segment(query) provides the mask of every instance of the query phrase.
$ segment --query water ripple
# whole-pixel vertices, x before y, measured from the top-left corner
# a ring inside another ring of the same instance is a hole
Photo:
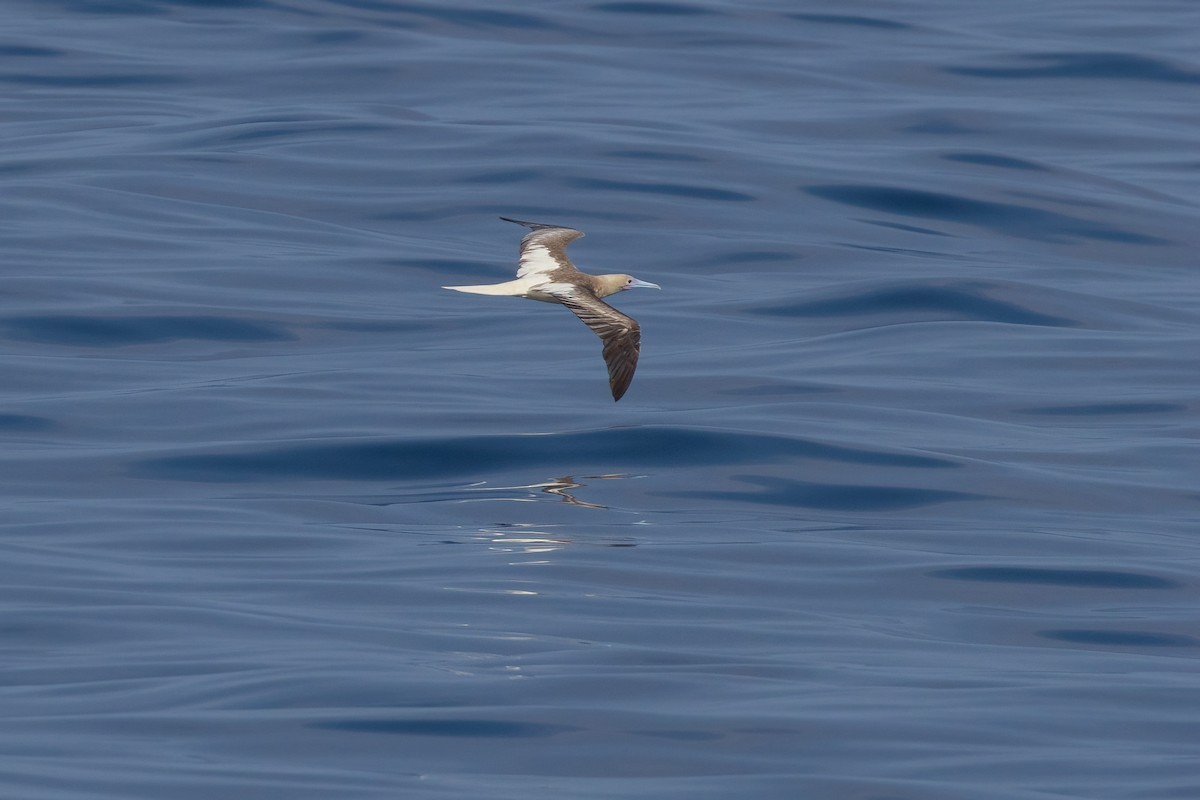
[[[460,738],[545,738],[582,730],[575,726],[487,719],[413,719],[393,720],[373,719],[350,719],[313,723],[313,728],[363,733]]]
[[[279,341],[293,339],[293,335],[280,326],[262,322],[208,315],[150,315],[117,317],[73,315],[40,315],[8,318],[0,321],[0,325],[12,339],[48,344],[99,347],[118,347],[188,339],[195,340],[249,342]]]
[[[1183,68],[1162,59],[1124,53],[1101,52],[1097,53],[1024,53],[1017,56],[1019,60],[1043,63],[1027,66],[1001,67],[945,67],[947,73],[976,77],[1016,79],[1074,78],[1109,81],[1130,80],[1190,84],[1200,83],[1200,70]]]
[[[550,29],[556,27],[543,16],[510,11],[459,5],[419,5],[406,2],[400,9],[403,13],[429,18],[467,28],[486,28],[530,30]]]
[[[1159,414],[1170,414],[1187,411],[1188,407],[1181,403],[1143,402],[1105,402],[1101,403],[1086,403],[1055,406],[1043,406],[1017,409],[1017,413],[1034,415],[1084,417]]]
[[[686,16],[707,15],[715,13],[710,9],[691,4],[656,2],[638,2],[633,0],[626,2],[611,2],[595,4],[591,7],[598,11],[607,12],[637,14],[655,16]]]
[[[1046,172],[1047,168],[1034,162],[1023,159],[991,153],[982,153],[962,152],[960,153],[948,153],[941,156],[944,160],[954,162],[963,163],[1007,169]]]
[[[734,477],[739,481],[760,487],[760,491],[671,491],[662,494],[669,497],[688,498],[842,511],[882,511],[910,509],[931,506],[949,502],[983,499],[985,495],[974,493],[913,487],[904,487],[862,484],[833,484],[765,476],[741,475]]]
[[[812,459],[846,463],[921,468],[944,468],[957,466],[952,460],[925,455],[857,449],[786,437],[670,427],[649,427],[546,435],[510,435],[430,438],[399,441],[344,441],[281,445],[227,452],[176,455],[140,460],[131,468],[134,475],[169,480],[208,481],[276,480],[294,478],[338,480],[390,480],[462,476],[516,468],[536,472],[553,472],[565,462],[595,467],[636,467],[779,462]]]
[[[45,417],[34,415],[0,413],[0,430],[15,432],[32,432],[45,431],[55,427],[54,421]]]
[[[839,290],[831,297],[764,304],[750,309],[753,313],[771,316],[802,317],[882,317],[891,322],[942,320],[975,320],[1017,325],[1060,327],[1076,327],[1080,322],[1065,317],[1035,310],[1016,301],[1019,297],[1029,303],[1036,302],[1034,289],[1013,284],[987,281],[944,280],[937,282],[931,281],[898,283],[875,288],[856,288]]]
[[[1200,640],[1190,636],[1131,630],[1087,629],[1058,629],[1041,631],[1039,635],[1045,638],[1068,643],[1106,647],[1137,648],[1151,647],[1156,648],[1194,648],[1200,645]]]
[[[794,19],[821,24],[845,26],[857,28],[870,28],[888,30],[909,30],[913,26],[893,20],[867,16],[814,13],[792,13],[787,15]]]
[[[933,577],[955,580],[975,581],[995,583],[1026,584],[1117,589],[1173,589],[1182,586],[1179,582],[1157,576],[1128,571],[1083,569],[1066,569],[1023,567],[966,567],[936,570],[929,574]]]
[[[831,184],[805,187],[804,191],[816,197],[852,206],[904,216],[968,225],[1007,235],[1048,242],[1086,239],[1141,245],[1166,245],[1168,241],[1161,238],[1027,205],[975,199],[949,193],[899,187],[849,184]]]
[[[571,185],[578,188],[608,191],[618,191],[657,194],[679,197],[703,199],[717,201],[750,201],[756,199],[754,195],[728,189],[689,184],[649,183],[593,178],[576,178],[569,181]]]

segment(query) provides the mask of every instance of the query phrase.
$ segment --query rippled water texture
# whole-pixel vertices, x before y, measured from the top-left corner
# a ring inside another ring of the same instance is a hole
[[[1196,3],[1035,2],[359,2],[355,0],[14,0],[0,32],[0,369],[1,796],[44,800],[424,798],[843,798],[847,800],[1176,800],[1200,796],[1197,666],[1200,157]],[[584,270],[631,273],[664,287],[612,298],[643,326],[642,364],[626,397],[612,403],[596,338],[562,308],[440,289],[511,278],[520,231],[498,215],[572,225],[588,232],[570,251]]]

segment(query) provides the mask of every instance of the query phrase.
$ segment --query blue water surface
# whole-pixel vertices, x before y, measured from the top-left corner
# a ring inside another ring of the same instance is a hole
[[[952,800],[1177,799],[1200,797],[1200,457],[1200,62],[1194,1],[833,2],[738,1],[12,0],[0,36],[0,609],[0,797],[51,800],[466,798]],[[597,338],[561,307],[443,291],[440,286],[511,279],[521,230],[498,215],[569,225],[588,232],[570,251],[583,270],[632,273],[664,288],[612,298],[643,327],[642,363],[627,396],[611,401]]]

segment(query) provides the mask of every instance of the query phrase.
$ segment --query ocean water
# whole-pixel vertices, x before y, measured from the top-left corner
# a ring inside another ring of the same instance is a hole
[[[0,36],[0,648],[0,797],[33,800],[465,798],[939,800],[1179,799],[1200,797],[1200,456],[1200,56],[1200,8],[1192,0],[890,3],[335,0],[11,0]],[[584,229],[570,253],[585,271],[625,271],[664,287],[612,298],[643,326],[642,364],[625,399],[610,400],[598,340],[562,308],[451,292],[441,285],[509,280],[521,231],[500,214]]]

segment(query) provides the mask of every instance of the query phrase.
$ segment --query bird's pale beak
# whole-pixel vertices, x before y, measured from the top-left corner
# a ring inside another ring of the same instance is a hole
[[[633,278],[630,283],[628,288],[645,288],[662,289],[659,285]]]

